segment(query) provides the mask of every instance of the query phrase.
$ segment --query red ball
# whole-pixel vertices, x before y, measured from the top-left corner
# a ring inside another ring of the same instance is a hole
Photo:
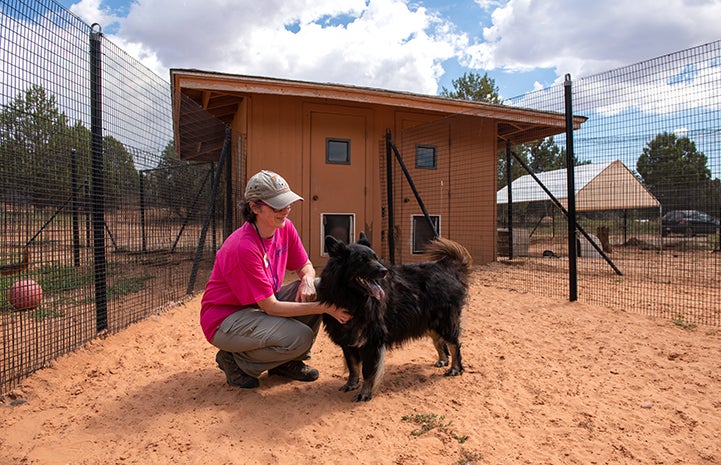
[[[7,295],[7,299],[12,306],[17,310],[30,310],[35,308],[41,303],[43,296],[43,291],[40,285],[32,279],[16,281],[10,288]]]

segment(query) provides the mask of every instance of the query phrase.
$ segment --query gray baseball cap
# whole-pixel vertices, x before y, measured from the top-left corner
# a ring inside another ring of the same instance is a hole
[[[304,199],[291,190],[287,182],[279,174],[266,170],[262,170],[250,178],[246,184],[245,197],[245,201],[261,201],[275,209],[282,209],[299,200]]]

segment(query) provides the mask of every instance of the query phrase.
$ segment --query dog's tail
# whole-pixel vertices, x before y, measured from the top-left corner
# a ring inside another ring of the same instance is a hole
[[[466,276],[472,271],[473,261],[471,255],[465,247],[459,243],[446,238],[438,237],[429,244],[426,249],[432,260],[439,261],[446,259],[457,263],[461,272]]]

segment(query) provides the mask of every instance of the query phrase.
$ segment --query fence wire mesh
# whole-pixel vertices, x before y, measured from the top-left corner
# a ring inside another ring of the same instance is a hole
[[[115,332],[186,297],[191,267],[199,269],[193,291],[202,289],[212,266],[213,251],[222,237],[222,207],[210,210],[210,184],[214,164],[179,162],[173,143],[170,85],[103,37],[98,25],[89,26],[52,1],[3,1],[0,6],[0,186],[2,197],[0,212],[0,338],[0,394],[13,388],[24,377],[103,332]],[[214,211],[204,250],[197,255],[199,237],[208,211]],[[101,151],[93,151],[93,110],[99,110]],[[99,39],[100,75],[92,73],[92,38]],[[98,248],[98,229],[104,245]],[[99,89],[98,99],[94,100],[93,89]]]
[[[22,378],[105,331],[117,331],[202,288],[211,269],[214,251],[228,230],[231,210],[220,182],[215,200],[210,196],[217,165],[179,161],[173,144],[170,86],[103,37],[99,27],[87,25],[51,0],[2,0],[0,15],[0,272],[0,394],[13,388]],[[431,218],[431,223],[441,234],[469,244],[497,239],[495,263],[479,268],[504,277],[493,285],[567,298],[570,241],[578,251],[578,296],[581,300],[676,320],[681,324],[721,325],[718,220],[721,215],[721,173],[720,132],[721,42],[716,42],[572,82],[573,113],[588,118],[574,134],[575,182],[579,226],[591,236],[595,248],[581,235],[569,241],[566,218],[515,159],[511,164],[511,188],[509,192],[504,141],[498,141],[498,153],[488,158],[473,136],[497,131],[492,125],[474,126],[467,114],[406,128],[392,136]],[[396,220],[392,229],[399,261],[415,261],[432,232],[402,172],[395,166],[391,173]],[[510,148],[566,207],[565,134]],[[504,101],[506,105],[557,113],[564,113],[564,86],[560,85]],[[221,149],[223,124],[198,109],[196,142]],[[92,35],[100,39],[101,76],[92,74]],[[233,170],[236,185],[245,178],[245,148]],[[478,217],[497,219],[492,229],[478,230]],[[38,306],[33,300],[31,279],[44,292]],[[101,114],[100,134],[94,133],[94,110]],[[99,108],[92,92],[99,85]],[[387,156],[381,142],[382,167]]]
[[[592,241],[579,231],[569,243],[567,218],[561,210],[568,208],[566,157],[567,143],[565,133],[511,147],[511,188],[509,193],[505,141],[499,140],[496,166],[485,166],[463,153],[471,150],[450,133],[451,118],[413,126],[394,136],[431,216],[440,222],[440,234],[466,242],[493,235],[477,229],[478,221],[472,217],[485,214],[480,204],[493,205],[493,201],[478,194],[488,188],[496,192],[498,261],[487,269],[501,270],[502,281],[493,285],[569,298],[569,244],[574,244],[577,255],[578,300],[675,320],[679,325],[721,325],[721,285],[718,220],[721,216],[721,65],[721,41],[709,44],[585,78],[571,79],[573,115],[588,118],[573,134],[575,162],[574,177],[577,223]],[[424,233],[413,222],[422,211],[408,191],[408,183],[397,168],[393,176],[396,209],[401,212],[395,233],[401,248],[414,242],[414,232]],[[502,102],[506,105],[558,113],[565,112],[565,83]],[[450,168],[466,173],[467,186],[450,186],[444,182]],[[423,145],[437,149],[437,166],[423,166]],[[465,213],[466,219],[444,224],[450,209]],[[511,258],[508,236],[513,237],[513,253]],[[539,182],[558,200],[558,207]],[[490,178],[486,175],[490,169],[496,173]]]

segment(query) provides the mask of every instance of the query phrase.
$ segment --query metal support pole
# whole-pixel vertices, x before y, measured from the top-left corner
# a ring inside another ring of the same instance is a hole
[[[107,315],[107,295],[105,246],[104,235],[105,231],[104,210],[104,184],[103,141],[102,86],[102,59],[101,46],[102,30],[99,24],[94,23],[90,36],[90,80],[91,116],[92,190],[91,194],[94,261],[96,316],[96,331],[100,332],[106,330],[108,326]]]
[[[71,149],[71,200],[72,237],[73,263],[75,267],[80,267],[80,243],[79,220],[79,208],[78,193],[79,187],[78,178],[77,157],[77,153],[75,149]]]
[[[141,250],[142,254],[145,254],[147,250],[146,227],[146,207],[145,184],[145,173],[141,171],[139,175],[139,197],[140,217],[141,239]]]
[[[220,155],[216,171],[212,182],[208,208],[199,240],[187,288],[186,294],[190,296],[193,292],[208,230],[212,220],[217,195],[217,191],[225,164],[225,158],[230,156],[231,138],[232,132],[230,127],[226,127],[224,144],[222,149]]]
[[[514,259],[513,244],[513,215],[512,182],[512,156],[510,140],[506,140],[506,168],[508,212],[508,248],[509,246],[508,259]]]
[[[387,205],[388,219],[388,235],[389,257],[389,262],[394,265],[395,263],[395,253],[394,218],[393,199],[392,176],[392,163],[391,135],[390,130],[387,130],[386,135],[386,169],[387,191],[388,207]]]
[[[568,241],[569,263],[569,301],[577,301],[577,263],[576,232],[576,214],[575,191],[574,162],[573,133],[572,88],[571,74],[567,74],[564,81],[565,99],[566,135],[566,152],[568,219]]]
[[[232,175],[232,156],[226,156],[225,179],[225,213],[224,236],[226,239],[233,231],[233,221],[234,211]]]
[[[569,216],[569,212],[553,194],[530,169],[516,153],[512,152],[513,157],[534,180],[543,191],[547,194],[549,198],[554,204],[568,220]],[[576,224],[576,228],[588,241],[590,245],[594,247],[599,254],[612,268],[619,276],[623,274],[598,244],[594,241],[581,225]],[[554,220],[554,232],[555,230],[555,218]]]
[[[434,224],[431,219],[430,216],[410,174],[399,152],[393,143],[389,143],[409,186],[410,187],[419,206],[430,228],[433,232],[434,238],[438,238],[439,235]]]

